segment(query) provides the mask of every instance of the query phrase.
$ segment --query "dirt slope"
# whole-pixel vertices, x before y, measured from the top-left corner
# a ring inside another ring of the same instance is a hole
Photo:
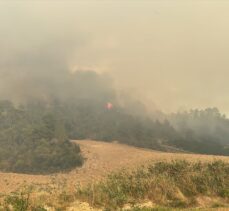
[[[100,179],[105,175],[112,171],[119,169],[136,167],[152,160],[155,161],[164,160],[181,159],[185,159],[193,161],[199,160],[206,161],[210,161],[216,159],[221,159],[229,163],[229,157],[204,155],[190,154],[166,153],[155,151],[142,149],[120,144],[116,143],[107,143],[95,141],[87,140],[82,141],[73,141],[80,145],[83,155],[86,159],[86,160],[82,168],[77,168],[67,173],[61,173],[50,175],[30,175],[24,174],[4,173],[0,173],[0,193],[8,193],[15,190],[19,188],[23,185],[35,184],[44,185],[55,183],[57,182],[62,183],[66,182],[67,186],[71,189],[74,190],[76,184],[78,183],[83,184]]]

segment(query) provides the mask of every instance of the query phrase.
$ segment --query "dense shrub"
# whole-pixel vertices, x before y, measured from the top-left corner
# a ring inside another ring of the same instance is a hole
[[[43,108],[43,107],[32,106],[17,108],[13,106],[10,102],[0,102],[0,142],[1,146],[0,151],[0,170],[5,171],[28,173],[47,173],[71,169],[73,167],[82,165],[83,160],[80,154],[80,150],[79,146],[70,142],[67,138],[68,136],[62,122],[58,119],[53,110]]]

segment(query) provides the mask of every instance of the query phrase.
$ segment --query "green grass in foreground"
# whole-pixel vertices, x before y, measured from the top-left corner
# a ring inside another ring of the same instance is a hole
[[[229,197],[229,164],[222,161],[216,161],[209,163],[203,163],[199,162],[195,163],[184,161],[174,161],[172,162],[159,162],[143,167],[131,172],[123,171],[109,175],[105,181],[78,190],[77,195],[82,200],[89,202],[93,206],[105,207],[108,210],[116,210],[123,207],[127,204],[132,205],[139,204],[145,201],[151,201],[157,205],[175,208],[185,208],[198,206],[197,198],[207,196],[205,197],[219,198],[228,203]],[[146,209],[136,209],[133,211],[149,211]],[[208,206],[212,206],[209,203]]]
[[[183,210],[188,211],[216,211],[218,207],[223,207],[226,211],[229,207],[229,164],[222,161],[216,161],[208,163],[180,161],[174,161],[172,162],[160,162],[151,164],[133,171],[121,171],[110,175],[103,181],[85,187],[79,188],[74,192],[67,191],[65,182],[61,181],[42,187],[27,187],[23,190],[7,195],[0,196],[0,211],[46,211],[50,210],[63,211],[68,210],[69,207],[75,207],[76,203],[88,202],[93,207],[98,207],[105,211],[179,211]]]

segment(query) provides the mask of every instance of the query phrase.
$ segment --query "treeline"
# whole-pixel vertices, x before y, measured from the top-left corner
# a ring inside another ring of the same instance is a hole
[[[229,126],[229,121],[225,116],[221,115],[217,109],[209,109],[201,111],[194,110],[169,116],[167,120],[161,122],[150,118],[135,116],[128,114],[123,108],[116,106],[111,110],[106,110],[104,102],[83,101],[77,102],[66,103],[55,101],[47,103],[31,103],[21,106],[16,106],[8,101],[0,101],[0,108],[0,169],[4,171],[40,173],[57,171],[70,169],[83,163],[79,147],[68,140],[81,139],[90,139],[108,141],[117,141],[127,144],[146,148],[169,151],[171,147],[189,152],[208,154],[229,155],[228,142],[229,134],[228,130]]]
[[[181,138],[177,139],[173,139],[171,143],[180,147],[188,151],[206,154],[218,154],[229,155],[229,119],[227,119],[225,115],[220,114],[219,110],[216,108],[209,108],[201,110],[196,109],[188,111],[178,113],[170,115],[169,119],[171,123]]]
[[[58,106],[54,105],[57,113],[63,116],[59,118],[64,120],[64,124],[70,139],[90,139],[108,141],[118,141],[127,144],[146,148],[169,151],[172,149],[204,154],[229,155],[229,121],[225,116],[221,115],[216,108],[197,111],[195,110],[188,112],[170,115],[163,121],[154,120],[151,118],[143,117],[129,114],[126,109],[114,104],[113,110],[107,110],[105,107],[105,102],[95,103],[91,101],[82,102],[76,103],[60,105]]]
[[[113,88],[108,76],[98,74],[92,71],[78,71],[73,74],[63,72],[59,75],[53,75],[55,80],[46,79],[41,81],[37,87],[28,87],[29,96],[19,95],[14,100],[0,100],[0,170],[17,172],[36,173],[52,172],[70,169],[74,167],[82,164],[83,160],[80,154],[79,146],[70,142],[70,140],[79,139],[90,139],[106,141],[116,141],[135,146],[153,149],[171,151],[182,151],[207,154],[229,155],[229,120],[215,108],[203,110],[193,110],[186,112],[169,115],[160,114],[160,122],[155,114],[148,117],[144,107],[140,102],[136,102],[133,98],[126,96],[120,98]],[[106,103],[111,101],[113,104],[113,109],[106,109]],[[30,82],[38,83],[35,76]],[[23,89],[18,93],[24,93]]]
[[[81,139],[90,139],[108,141],[117,141],[127,144],[152,149],[169,151],[173,148],[190,152],[206,154],[225,155],[229,155],[228,141],[229,135],[229,121],[225,116],[221,115],[217,109],[195,110],[188,112],[175,114],[168,116],[168,120],[160,121],[149,118],[131,115],[118,105],[114,105],[113,109],[109,110],[105,108],[105,102],[82,100],[78,102],[62,102],[55,100],[46,103],[28,103],[25,105],[16,106],[8,101],[0,101],[0,142],[1,146],[0,151],[0,169],[4,171],[40,173],[66,170],[82,164],[83,160],[80,154],[79,146],[73,144],[68,140]]]

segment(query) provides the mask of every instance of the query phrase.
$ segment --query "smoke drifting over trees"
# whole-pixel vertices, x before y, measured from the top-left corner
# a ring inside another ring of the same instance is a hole
[[[22,102],[26,102],[33,100],[49,101],[51,98],[59,100],[93,99],[104,98],[98,100],[103,100],[113,98],[114,92],[111,84],[112,82],[110,78],[104,74],[103,75],[99,75],[92,71],[81,72],[83,71],[72,72],[63,61],[65,59],[59,57],[58,53],[52,52],[55,55],[50,57],[45,48],[44,50],[39,51],[39,54],[32,54],[35,52],[29,52],[25,55],[20,55],[20,54],[11,60],[6,62],[0,62],[1,66],[0,71],[0,99],[7,99]]]
[[[111,79],[103,75],[98,75],[94,72],[90,71],[86,72],[80,72],[70,73],[65,69],[58,71],[50,71],[47,67],[45,71],[35,71],[16,73],[17,77],[14,78],[15,74],[13,72],[13,79],[9,74],[5,80],[3,76],[1,79],[5,82],[1,85],[6,84],[5,90],[8,96],[0,97],[16,101],[27,102],[32,100],[39,101],[49,102],[51,100],[69,101],[86,100],[96,100],[105,101],[114,98],[114,92],[109,84]]]
[[[48,169],[52,171],[67,170],[83,162],[79,148],[72,146],[70,139],[84,139],[89,138],[97,140],[110,141],[118,140],[122,143],[153,149],[172,151],[182,151],[209,154],[218,154],[229,155],[229,120],[216,109],[193,110],[189,112],[170,114],[163,113],[160,109],[149,112],[148,106],[152,108],[152,104],[145,106],[135,91],[130,94],[120,87],[129,87],[125,84],[136,84],[136,89],[141,88],[147,95],[156,96],[154,100],[156,104],[162,105],[161,109],[183,106],[183,102],[190,103],[189,107],[197,102],[201,107],[212,101],[208,99],[203,103],[199,95],[188,99],[189,93],[196,93],[204,95],[203,82],[207,73],[196,68],[190,68],[189,51],[183,59],[183,45],[189,42],[181,36],[180,41],[176,34],[167,33],[169,24],[164,20],[168,20],[166,8],[156,5],[162,12],[162,16],[157,11],[154,15],[159,16],[159,20],[153,19],[157,30],[153,30],[148,26],[152,13],[151,8],[143,4],[137,20],[130,18],[135,17],[138,6],[131,6],[126,3],[124,7],[120,8],[116,5],[122,15],[118,17],[110,5],[100,5],[96,10],[84,4],[78,6],[85,9],[81,11],[69,6],[63,7],[63,3],[54,5],[49,2],[45,7],[40,3],[17,3],[12,1],[11,3],[3,3],[5,10],[0,9],[0,21],[3,31],[3,38],[0,37],[1,46],[0,53],[0,143],[2,147],[0,151],[0,170],[22,172],[45,173]],[[193,85],[193,81],[197,82],[191,73],[197,71],[198,83]],[[90,10],[91,16],[83,15],[86,8]],[[112,103],[111,109],[106,109],[107,103]],[[173,16],[171,20],[177,23],[177,17]],[[188,78],[182,71],[187,68]],[[186,6],[187,14],[193,13]],[[174,14],[179,14],[177,9],[173,9]],[[189,25],[179,22],[181,27]],[[181,42],[174,44],[174,39]],[[8,16],[8,9],[12,15]],[[217,105],[221,105],[216,98]],[[129,10],[130,17],[126,15]],[[144,39],[148,39],[146,45]],[[186,61],[185,65],[180,61]],[[60,16],[63,11],[64,17]],[[108,17],[108,21],[103,17]],[[211,107],[212,103],[207,105]]]
[[[72,72],[59,63],[52,60],[45,62],[39,61],[38,65],[21,60],[21,65],[15,66],[5,65],[0,72],[1,76],[0,115],[1,119],[0,130],[0,142],[2,147],[0,151],[0,169],[6,171],[33,173],[44,173],[70,169],[77,165],[81,165],[83,161],[78,147],[71,144],[70,139],[91,139],[107,141],[117,140],[122,143],[153,149],[168,151],[182,151],[209,154],[216,154],[229,155],[229,135],[228,131],[229,121],[225,116],[221,115],[217,109],[195,110],[188,112],[167,115],[162,112],[149,114],[143,104],[126,94],[120,94],[114,88],[112,78],[107,74],[97,73],[93,71],[78,71]],[[107,103],[112,103],[111,109],[106,108]]]
[[[184,2],[177,0],[172,2],[156,1],[144,1],[140,3],[136,1],[117,2],[113,1],[99,3],[95,1],[86,2],[78,1],[28,1],[22,0],[20,1],[1,1],[0,14],[1,35],[0,40],[0,67],[1,71],[14,72],[16,66],[18,74],[25,71],[25,63],[32,71],[36,68],[40,71],[52,71],[51,69],[62,69],[95,70],[101,72],[108,72],[115,80],[115,86],[122,89],[128,88],[139,94],[142,99],[146,98],[149,102],[153,101],[158,108],[166,112],[174,112],[182,108],[190,109],[194,108],[217,107],[226,114],[229,112],[228,94],[229,88],[227,81],[229,76],[227,55],[229,51],[228,34],[229,19],[228,14],[229,3],[225,1],[216,2]],[[15,84],[19,76],[15,75]]]

